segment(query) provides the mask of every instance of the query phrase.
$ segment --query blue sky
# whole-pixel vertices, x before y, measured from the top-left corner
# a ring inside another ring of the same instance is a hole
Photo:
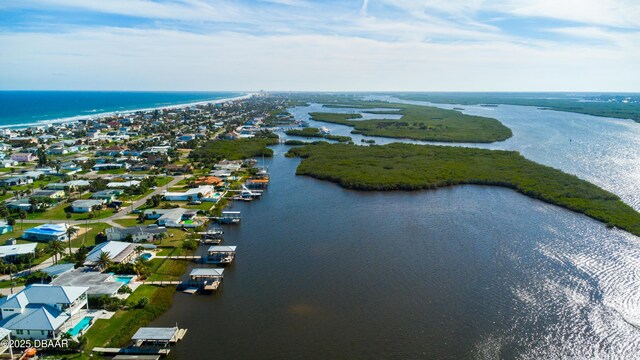
[[[180,0],[6,0],[0,3],[0,89],[188,90],[259,90],[502,91],[640,91],[640,2],[636,0],[396,0],[321,1],[301,0]]]

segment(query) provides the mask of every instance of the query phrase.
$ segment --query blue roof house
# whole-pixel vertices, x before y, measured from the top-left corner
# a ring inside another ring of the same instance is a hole
[[[15,294],[0,300],[0,326],[11,331],[11,336],[15,338],[28,339],[56,339],[72,326],[72,317],[88,304],[87,299],[88,287],[46,285],[34,284]]]
[[[67,240],[67,230],[69,226],[63,223],[57,223],[53,224],[44,224],[27,230],[23,232],[22,238],[27,240],[40,241],[63,241]]]

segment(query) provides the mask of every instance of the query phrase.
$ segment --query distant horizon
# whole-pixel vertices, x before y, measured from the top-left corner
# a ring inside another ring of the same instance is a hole
[[[137,90],[87,89],[0,89],[0,92],[103,92],[158,93],[217,93],[222,92],[253,93],[258,93],[262,91],[266,93],[350,93],[358,94],[383,93],[456,93],[460,94],[469,93],[491,93],[514,94],[542,94],[546,93],[551,94],[555,93],[560,94],[572,93],[581,94],[640,94],[640,90],[636,91],[601,91],[563,90],[515,90],[511,91],[501,90],[479,90],[475,91],[449,90]]]

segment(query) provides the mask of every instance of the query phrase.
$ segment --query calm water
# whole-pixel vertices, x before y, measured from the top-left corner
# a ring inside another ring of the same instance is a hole
[[[151,108],[236,97],[243,94],[235,92],[129,92],[107,91],[0,91],[0,126],[20,126],[44,121],[86,116],[92,116],[103,113]]]
[[[315,359],[426,358],[637,358],[640,347],[640,301],[640,239],[621,231],[609,230],[596,221],[500,188],[468,186],[424,192],[369,193],[344,190],[330,183],[293,175],[299,160],[283,158],[286,146],[276,146],[276,156],[268,161],[273,179],[263,199],[233,206],[243,214],[242,225],[225,228],[225,244],[238,246],[238,260],[226,270],[223,289],[209,297],[176,293],[174,306],[153,325],[188,327],[187,338],[172,350],[172,358],[268,359],[273,358]],[[628,201],[635,198],[638,151],[638,124],[516,107],[499,107],[492,113],[515,131],[513,139],[486,147],[517,149],[531,159],[572,172],[619,194]],[[348,134],[348,128],[325,124],[337,134]],[[305,117],[307,109],[297,109],[296,117]],[[487,109],[471,109],[467,111],[485,113]]]

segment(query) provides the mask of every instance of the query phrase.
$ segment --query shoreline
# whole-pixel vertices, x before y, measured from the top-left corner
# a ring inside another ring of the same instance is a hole
[[[74,123],[82,120],[91,119],[97,119],[118,114],[119,115],[123,115],[154,110],[165,109],[177,109],[192,106],[223,103],[233,101],[248,99],[256,95],[258,93],[253,92],[234,97],[199,101],[177,104],[156,107],[140,108],[117,111],[110,111],[86,115],[77,115],[69,117],[43,120],[27,123],[0,125],[0,129],[20,130],[35,126],[40,126],[55,125],[65,123]]]

